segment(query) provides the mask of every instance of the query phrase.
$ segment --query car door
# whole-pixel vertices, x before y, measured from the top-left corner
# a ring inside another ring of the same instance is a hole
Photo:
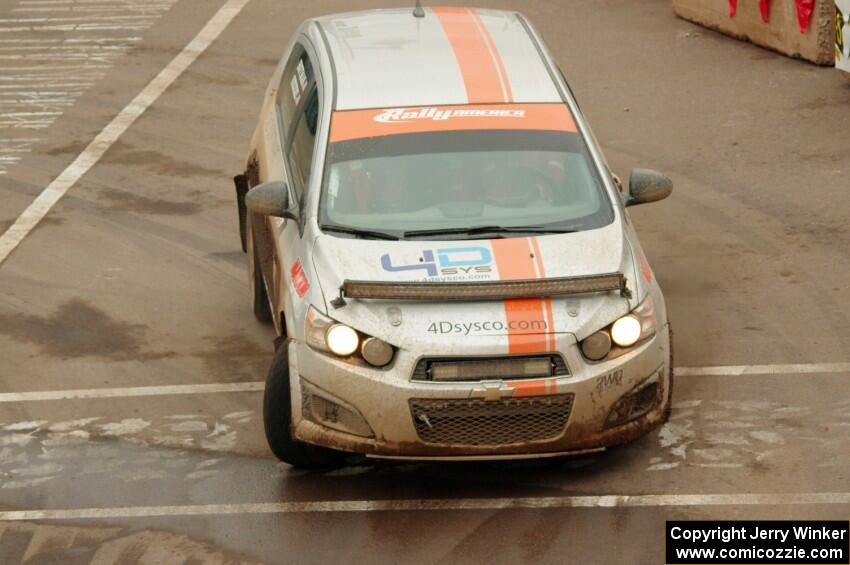
[[[316,75],[317,71],[315,52],[306,39],[296,43],[289,61],[283,73],[277,95],[280,133],[283,144],[282,152],[291,203],[298,209],[298,220],[276,220],[273,229],[278,235],[276,239],[278,247],[272,269],[275,295],[271,302],[278,305],[276,317],[291,303],[293,287],[288,283],[291,271],[298,270],[296,264],[305,261],[302,240],[305,204],[313,164],[321,102],[320,81]],[[276,319],[280,329],[285,320]]]

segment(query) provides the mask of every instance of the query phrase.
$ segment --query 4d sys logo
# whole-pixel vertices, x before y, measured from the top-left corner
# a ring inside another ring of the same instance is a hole
[[[431,249],[423,250],[419,263],[409,264],[394,264],[389,254],[384,254],[381,258],[381,263],[384,270],[388,272],[408,272],[424,270],[428,277],[487,274],[492,272],[492,255],[489,248],[475,246],[477,247],[459,247]]]

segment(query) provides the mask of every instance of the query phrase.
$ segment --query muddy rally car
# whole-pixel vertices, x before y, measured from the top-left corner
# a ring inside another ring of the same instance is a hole
[[[671,347],[664,299],[636,236],[625,207],[668,197],[673,187],[667,177],[646,169],[634,169],[627,188],[611,173],[561,73],[534,28],[518,13],[464,8],[371,11],[319,17],[302,24],[277,67],[265,96],[243,174],[235,176],[243,248],[247,253],[254,315],[273,324],[279,337],[265,389],[264,415],[267,440],[276,457],[297,467],[331,466],[347,452],[387,458],[446,459],[501,459],[554,456],[601,449],[635,439],[665,421],[671,404]]]

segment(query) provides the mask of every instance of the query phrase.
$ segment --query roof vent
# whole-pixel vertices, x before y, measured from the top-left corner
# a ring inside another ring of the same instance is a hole
[[[425,16],[425,12],[422,6],[421,1],[422,0],[417,0],[416,3],[415,7],[413,11],[413,16],[419,18],[424,18]]]

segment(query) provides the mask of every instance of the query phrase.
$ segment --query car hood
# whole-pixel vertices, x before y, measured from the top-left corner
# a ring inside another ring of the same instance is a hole
[[[637,304],[614,292],[597,293],[547,299],[497,300],[471,302],[372,300],[346,298],[344,306],[334,307],[331,303],[345,280],[401,282],[473,282],[584,276],[617,272],[623,273],[634,298],[641,295],[631,247],[618,221],[603,228],[576,233],[514,238],[453,241],[392,241],[352,239],[323,234],[314,241],[312,256],[328,315],[359,330],[400,347],[433,348],[445,354],[475,346],[482,351],[500,351],[526,334],[568,333],[580,340],[624,314]]]

